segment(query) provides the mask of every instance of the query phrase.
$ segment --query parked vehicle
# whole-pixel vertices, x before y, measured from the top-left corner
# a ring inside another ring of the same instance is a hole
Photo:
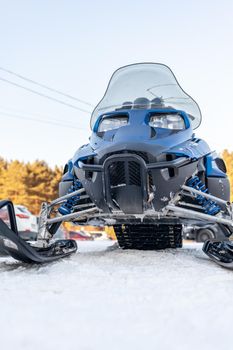
[[[94,238],[96,240],[107,240],[108,238],[107,233],[104,231],[93,231],[95,232],[91,232],[91,234]]]
[[[84,240],[87,241],[93,241],[94,239],[94,237],[90,234],[84,231],[69,231],[69,238],[72,239],[84,241]]]
[[[9,216],[7,208],[3,207],[5,208],[1,208],[0,211],[0,219],[4,221],[2,222],[5,222],[9,227]]]
[[[228,236],[227,238],[223,233],[224,228],[223,226],[220,230],[219,225],[213,224],[207,224],[206,222],[200,221],[201,222],[196,222],[191,225],[190,224],[190,223],[185,226],[184,225],[183,236],[184,239],[193,240],[197,242],[205,242],[209,240],[214,241],[224,241],[228,240]]]
[[[21,205],[14,205],[16,219],[18,230],[20,237],[26,240],[34,240],[37,238],[38,228],[37,220],[36,216],[31,213],[25,206]]]
[[[19,236],[23,239],[26,240],[36,240],[38,232],[38,227],[37,220],[36,216],[32,215],[28,209],[25,206],[21,205],[14,205],[15,215],[18,231]],[[10,222],[9,213],[6,207],[4,207],[0,209],[0,218],[9,228],[10,226]],[[0,255],[5,255],[4,246],[2,238],[0,236]]]
[[[54,239],[59,240],[57,239],[61,239],[63,240],[68,238],[69,236],[69,232],[62,226],[60,226],[53,237]]]

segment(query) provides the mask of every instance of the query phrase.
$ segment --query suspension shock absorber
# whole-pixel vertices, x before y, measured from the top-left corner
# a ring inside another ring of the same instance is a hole
[[[200,194],[195,197],[199,205],[201,205],[205,213],[211,215],[215,215],[220,212],[221,208],[219,207],[215,201],[211,200],[206,198]],[[187,181],[187,186],[191,187],[204,193],[209,193],[208,190],[205,185],[200,179],[198,176],[195,176],[193,177]]]
[[[60,214],[65,215],[69,214],[72,212],[73,206],[77,204],[80,199],[80,195],[76,195],[76,196],[70,198],[66,200],[66,202],[61,205],[58,210]],[[82,186],[81,182],[76,179],[77,180],[74,180],[73,184],[69,189],[67,194],[71,193],[77,190],[82,188]]]

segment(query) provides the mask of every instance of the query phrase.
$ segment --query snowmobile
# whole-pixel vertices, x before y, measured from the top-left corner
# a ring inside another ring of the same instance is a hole
[[[221,265],[233,268],[233,244],[228,240],[233,231],[233,213],[230,201],[230,187],[223,159],[210,149],[205,141],[195,136],[194,131],[200,125],[202,117],[199,106],[180,86],[170,68],[162,64],[142,63],[129,65],[118,69],[112,76],[104,96],[92,113],[90,125],[92,132],[89,143],[80,147],[72,158],[66,163],[59,187],[59,198],[49,203],[43,203],[39,221],[39,231],[37,241],[33,243],[23,241],[18,237],[12,204],[8,201],[0,202],[0,208],[6,206],[9,210],[10,228],[0,220],[0,232],[5,250],[15,258],[24,262],[39,263],[48,262],[69,255],[77,250],[77,244],[71,240],[54,241],[53,237],[62,222],[71,221],[80,225],[113,226],[115,231],[119,246],[124,249],[161,249],[182,247],[182,237],[187,228],[202,223],[202,229],[208,233],[209,228],[214,226],[220,241],[207,241],[203,247],[204,252],[213,260]]]

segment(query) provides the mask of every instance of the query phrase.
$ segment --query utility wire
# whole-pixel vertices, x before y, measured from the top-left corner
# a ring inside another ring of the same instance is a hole
[[[54,122],[53,121],[60,123],[64,123],[65,121],[65,125],[67,123],[71,124],[76,121],[74,120],[67,120],[67,117],[66,120],[58,118],[51,116],[33,112],[27,112],[22,110],[18,110],[14,108],[10,107],[7,107],[0,105],[0,112],[2,113],[6,113],[14,115],[21,115],[26,116],[32,118],[30,117],[42,118],[42,120],[50,121]],[[80,127],[82,130],[83,126]],[[80,126],[80,124],[78,125]]]
[[[94,106],[90,103],[81,99],[79,99],[73,96],[66,93],[64,93],[56,89],[50,87],[44,84],[38,82],[34,80],[28,78],[12,71],[4,68],[2,67],[0,67],[0,71],[1,70],[17,77],[31,83],[39,86],[48,90],[64,96],[71,99],[79,102],[89,106],[92,107]]]
[[[42,119],[26,117],[24,116],[20,116],[13,114],[5,112],[1,112],[0,110],[0,115],[18,119],[27,120],[31,121],[36,122],[47,124],[49,124],[62,127],[66,127],[79,130],[87,130],[74,125],[61,123],[56,121],[47,121]]]
[[[11,81],[7,79],[0,77],[0,80],[7,83],[19,88],[21,88],[32,93],[36,94],[40,96],[51,100],[61,104],[72,108],[89,114],[91,113],[90,111],[80,108],[74,105],[70,104],[58,99],[45,94],[39,92],[35,90],[28,88],[17,83]]]

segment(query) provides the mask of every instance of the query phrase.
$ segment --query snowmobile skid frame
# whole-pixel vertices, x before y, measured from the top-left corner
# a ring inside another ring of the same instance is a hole
[[[233,207],[231,203],[185,185],[183,185],[178,193],[171,196],[169,203],[159,212],[150,210],[143,214],[125,214],[120,211],[115,211],[111,213],[104,213],[91,203],[89,208],[82,209],[82,204],[79,211],[64,215],[50,216],[59,211],[53,209],[65,202],[67,199],[77,197],[82,198],[81,194],[85,192],[83,188],[58,198],[50,203],[43,203],[41,208],[38,237],[36,242],[26,242],[20,238],[18,234],[13,204],[9,200],[0,201],[0,209],[7,207],[9,215],[10,229],[0,218],[0,235],[3,247],[6,252],[16,259],[28,263],[47,263],[68,256],[77,251],[77,245],[75,241],[71,240],[67,240],[53,241],[53,237],[61,223],[69,221],[95,225],[114,225],[119,244],[124,248],[134,248],[134,244],[130,240],[131,233],[124,220],[135,224],[144,222],[146,224],[145,228],[149,233],[150,227],[150,223],[162,221],[166,223],[165,228],[169,228],[169,218],[178,223],[179,219],[201,220],[212,223],[216,223],[224,227],[226,236],[230,236],[233,231]],[[226,242],[213,242],[207,241],[203,246],[203,251],[215,262],[222,266],[229,268],[233,268],[233,245],[230,241]],[[182,197],[187,195],[194,199],[201,196],[217,204],[221,207],[221,211],[215,216],[198,211],[195,205],[187,203],[182,203]],[[180,228],[183,225],[177,225],[177,229],[180,234],[173,243],[174,247],[182,247],[182,242]],[[141,244],[141,249],[151,249],[150,243],[147,245],[146,235],[144,238],[145,244]],[[124,225],[124,241],[120,232]],[[191,209],[184,208],[184,206],[191,206]]]

